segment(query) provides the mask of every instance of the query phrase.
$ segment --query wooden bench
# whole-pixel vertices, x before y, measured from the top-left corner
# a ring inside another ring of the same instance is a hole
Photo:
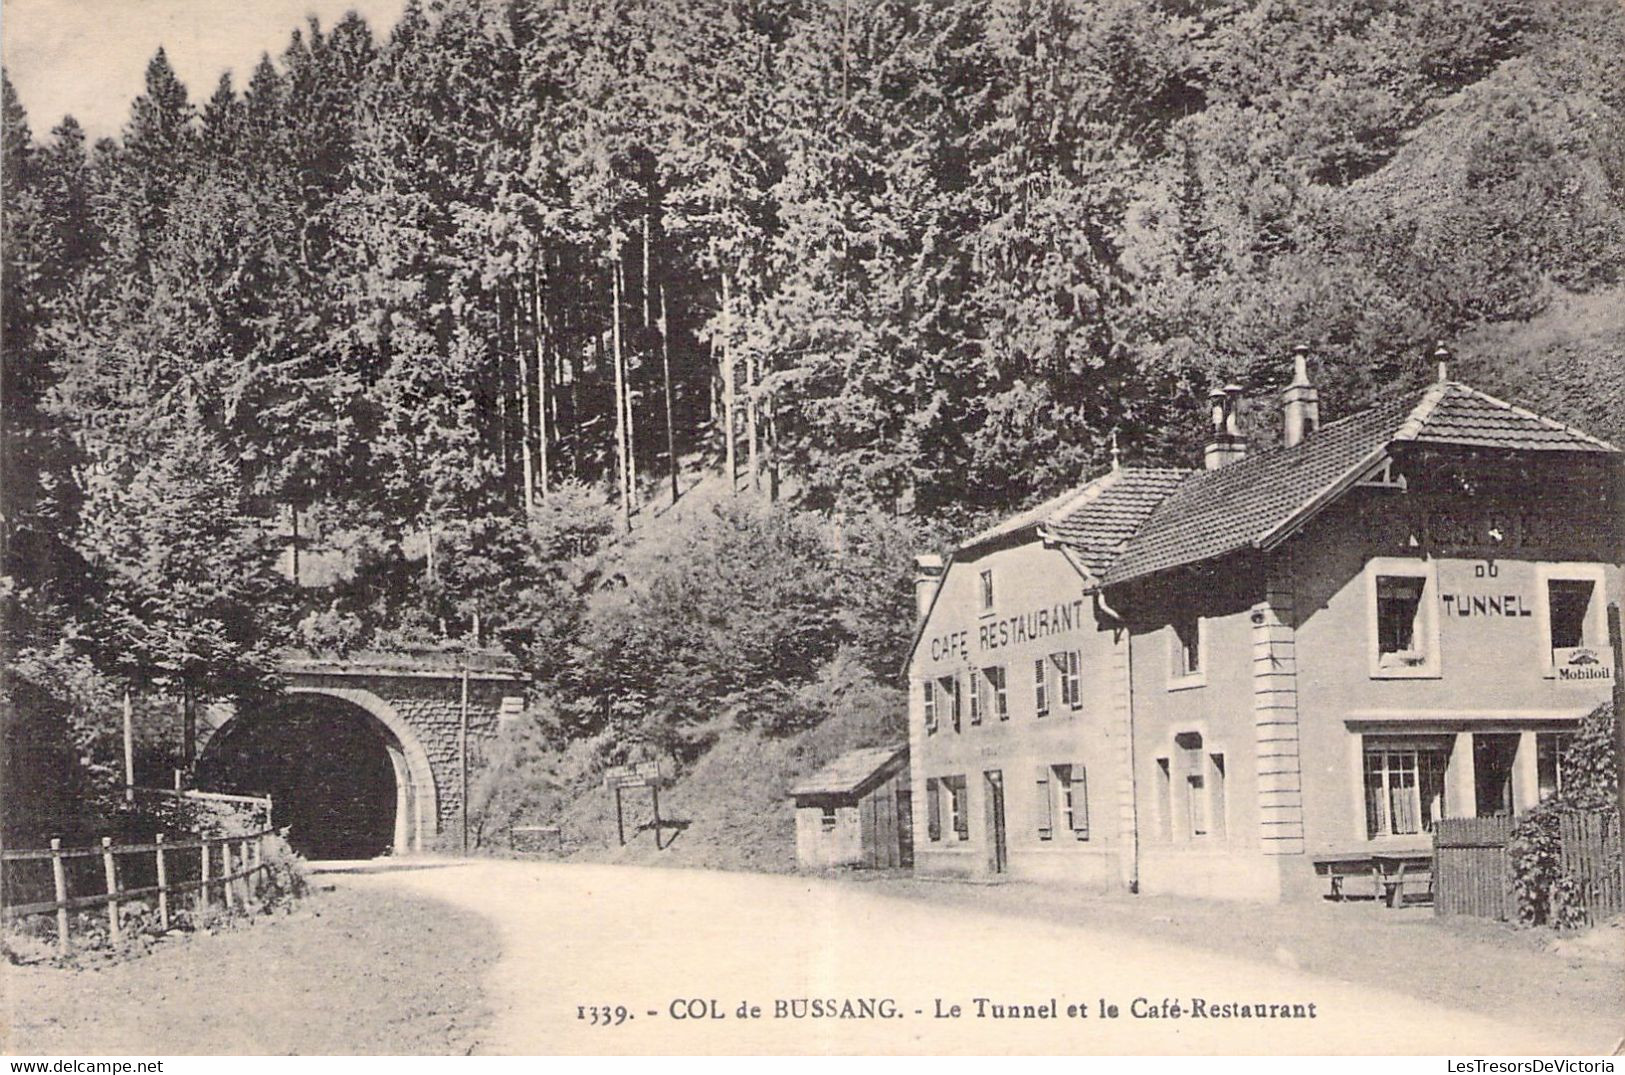
[[[1410,854],[1378,855],[1373,856],[1375,867],[1379,872],[1379,882],[1386,905],[1391,908],[1403,907],[1407,888],[1413,892],[1425,888],[1424,899],[1431,901],[1433,894],[1433,860],[1431,854],[1411,853]]]
[[[1405,852],[1401,853],[1354,853],[1330,855],[1315,859],[1315,869],[1329,878],[1331,899],[1340,901],[1351,897],[1344,887],[1348,878],[1363,878],[1369,881],[1371,898],[1383,900],[1389,908],[1403,906],[1406,891],[1414,893],[1425,888],[1425,898],[1431,899],[1433,886],[1432,855],[1428,852]]]

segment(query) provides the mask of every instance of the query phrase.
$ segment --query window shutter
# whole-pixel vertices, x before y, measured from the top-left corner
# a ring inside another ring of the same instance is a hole
[[[927,813],[927,836],[930,841],[939,841],[941,837],[941,814],[940,787],[937,779],[933,778],[926,781]]]
[[[1087,777],[1087,770],[1084,763],[1076,762],[1071,765],[1072,802],[1074,835],[1081,840],[1087,840],[1090,834]]]
[[[971,725],[980,725],[982,718],[982,675],[977,669],[971,669],[968,674],[968,686],[970,721]]]
[[[1048,707],[1046,665],[1044,658],[1039,658],[1034,661],[1034,682],[1035,714],[1040,717],[1047,715]]]
[[[966,800],[967,789],[962,779],[957,779],[951,788],[954,799],[953,819],[956,836],[961,840],[968,840],[968,804]]]
[[[1040,839],[1050,839],[1053,831],[1053,804],[1051,790],[1051,774],[1049,766],[1039,765],[1035,773],[1036,785],[1035,814],[1037,821],[1037,829]]]
[[[1081,652],[1077,650],[1067,652],[1067,661],[1068,693],[1067,704],[1074,709],[1081,708]]]
[[[935,684],[933,680],[927,678],[923,683],[923,701],[924,721],[927,732],[935,732],[937,727],[937,718],[935,692]]]

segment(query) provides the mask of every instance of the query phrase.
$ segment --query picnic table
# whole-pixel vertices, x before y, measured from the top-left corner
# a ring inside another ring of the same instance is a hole
[[[1330,899],[1341,901],[1350,897],[1344,883],[1350,878],[1369,878],[1371,885],[1371,898],[1383,900],[1389,908],[1403,907],[1406,891],[1422,891],[1431,899],[1433,880],[1433,857],[1431,851],[1363,851],[1316,856],[1315,862],[1316,870],[1330,878]]]

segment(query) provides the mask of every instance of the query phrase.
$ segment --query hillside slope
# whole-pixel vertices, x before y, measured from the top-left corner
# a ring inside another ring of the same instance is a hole
[[[772,737],[755,730],[727,729],[697,764],[661,793],[664,850],[655,849],[649,793],[632,789],[623,794],[628,846],[618,847],[613,794],[599,786],[581,787],[565,802],[557,818],[568,853],[579,860],[777,872],[795,869],[794,814],[788,790],[797,780],[849,750],[898,742],[904,737],[904,717],[900,708],[838,708],[820,725],[794,736]]]

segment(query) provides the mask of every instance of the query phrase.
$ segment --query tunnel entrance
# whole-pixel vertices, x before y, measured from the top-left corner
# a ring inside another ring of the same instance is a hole
[[[397,843],[397,811],[407,798],[398,783],[400,769],[393,756],[400,751],[391,734],[364,709],[337,698],[315,694],[287,697],[266,713],[239,715],[223,725],[207,745],[198,764],[198,785],[209,790],[270,795],[273,800],[273,825],[287,830],[292,849],[308,858],[333,859],[369,858],[389,852]]]

